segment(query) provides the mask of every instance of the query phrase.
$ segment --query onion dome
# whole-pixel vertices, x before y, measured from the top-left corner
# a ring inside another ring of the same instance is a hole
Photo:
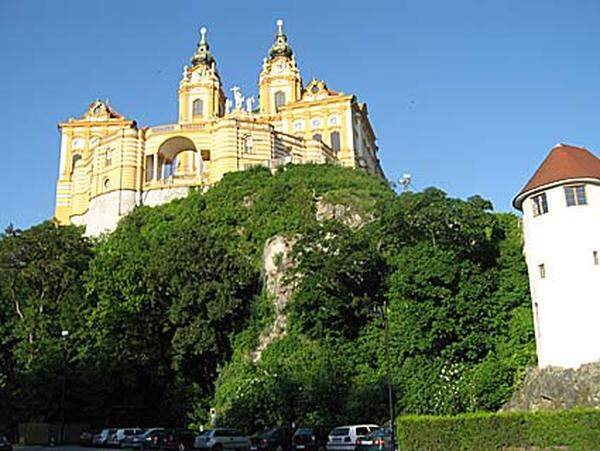
[[[283,56],[289,58],[292,56],[293,52],[291,47],[287,41],[287,36],[283,32],[283,20],[278,19],[276,23],[278,29],[277,33],[275,37],[275,41],[271,48],[270,47],[269,55],[271,59],[276,57]]]
[[[215,60],[212,54],[211,54],[209,45],[206,38],[207,29],[204,27],[200,28],[201,39],[193,56],[191,59],[191,63],[195,66],[201,64],[210,67],[215,63]]]

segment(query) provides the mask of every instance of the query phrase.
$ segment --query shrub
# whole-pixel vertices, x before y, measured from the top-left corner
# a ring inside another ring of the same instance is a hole
[[[548,412],[473,413],[450,417],[426,416],[406,416],[398,418],[398,441],[400,450],[440,450],[471,449],[484,450],[509,449],[516,447],[567,447],[574,450],[583,449],[597,449],[600,442],[600,411],[588,409],[575,409],[571,410]]]

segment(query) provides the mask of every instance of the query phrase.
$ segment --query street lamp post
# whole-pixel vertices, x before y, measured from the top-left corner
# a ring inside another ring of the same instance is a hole
[[[60,411],[61,422],[60,435],[60,443],[64,443],[65,427],[65,407],[66,385],[67,356],[67,341],[69,334],[69,330],[62,330],[61,335],[63,342],[63,363],[62,368],[63,372],[62,377],[61,398]]]
[[[394,404],[392,384],[391,366],[390,343],[388,320],[388,308],[387,300],[384,300],[383,310],[384,330],[386,346],[387,381],[388,387],[388,404],[389,410],[391,431],[392,451],[396,451],[396,432],[395,419]]]
[[[388,401],[388,406],[390,419],[390,423],[392,447],[392,451],[396,451],[396,437],[395,414],[392,381],[391,363],[390,340],[388,318],[388,306],[387,299],[384,299],[383,306],[378,306],[374,311],[383,321],[386,352],[386,367],[387,379]]]

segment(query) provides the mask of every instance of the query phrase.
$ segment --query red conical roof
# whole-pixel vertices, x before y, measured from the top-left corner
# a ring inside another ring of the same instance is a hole
[[[594,178],[600,180],[600,159],[586,149],[564,144],[559,144],[553,148],[549,154],[529,181],[512,202],[516,209],[520,209],[523,200],[527,194],[535,190],[544,186],[563,181],[574,179],[585,179]]]

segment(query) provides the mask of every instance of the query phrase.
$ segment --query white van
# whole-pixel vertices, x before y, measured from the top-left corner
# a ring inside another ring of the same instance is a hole
[[[336,427],[329,433],[328,440],[326,447],[327,451],[354,451],[357,439],[365,437],[373,431],[379,428],[379,426],[374,424],[365,424],[361,425],[353,425]]]

